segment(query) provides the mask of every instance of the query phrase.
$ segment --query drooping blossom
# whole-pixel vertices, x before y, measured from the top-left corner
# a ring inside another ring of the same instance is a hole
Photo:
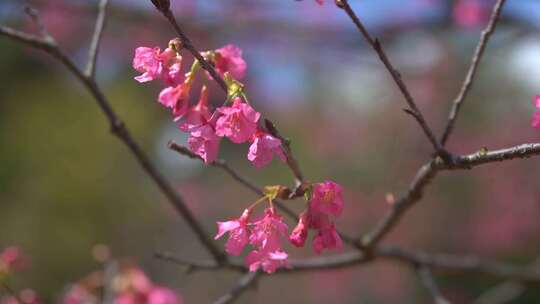
[[[343,209],[344,203],[343,198],[342,189],[340,185],[332,181],[325,181],[325,182],[313,184],[312,199],[311,197],[310,207],[315,211],[327,214],[331,214],[336,216],[340,215]]]
[[[289,255],[285,252],[280,250],[272,252],[265,250],[254,250],[249,253],[246,257],[246,262],[249,266],[249,271],[254,272],[260,268],[267,273],[271,273],[275,272],[277,268],[288,265],[287,260]]]
[[[219,107],[216,111],[222,115],[218,118],[216,126],[216,134],[219,136],[225,136],[235,143],[242,143],[247,141],[252,138],[257,129],[257,123],[261,115],[239,97],[238,97],[233,100],[232,106]]]
[[[199,126],[190,128],[190,133],[188,140],[189,149],[193,152],[198,155],[203,159],[206,164],[212,163],[217,157],[219,149],[219,145],[221,138],[218,136],[216,134],[213,127],[209,124],[204,124]]]
[[[165,65],[164,67],[164,71],[162,74],[162,78],[165,83],[170,86],[176,86],[180,84],[184,81],[184,75],[181,70],[182,66],[182,57],[180,56],[174,56],[171,60],[171,64],[169,65]]]
[[[247,65],[245,61],[242,57],[242,50],[238,47],[234,45],[229,44],[215,51],[214,63],[217,71],[222,75],[228,71],[232,77],[238,80],[243,79],[246,73]]]
[[[286,162],[286,157],[281,148],[281,140],[263,131],[259,130],[255,133],[251,146],[250,146],[247,158],[252,162],[255,167],[260,168],[265,166],[270,163],[273,158],[273,155],[276,154],[282,161]]]
[[[281,237],[287,237],[287,233],[288,228],[286,224],[283,220],[283,217],[276,213],[275,209],[271,208],[267,208],[264,212],[264,216],[260,219],[252,223],[252,227],[249,243],[257,249],[246,255],[246,265],[247,263],[251,271],[256,271],[260,266],[266,272],[270,273],[275,271],[276,268],[280,266],[286,266],[288,255],[281,249]]]
[[[191,129],[206,123],[210,120],[211,116],[210,110],[208,104],[208,91],[205,85],[204,87],[203,85],[200,95],[198,103],[194,106],[189,109],[185,115],[177,120],[178,126],[179,129],[184,132],[187,132]]]
[[[135,77],[134,79],[141,83],[151,81],[162,77],[162,73],[164,72],[164,67],[167,62],[174,56],[174,51],[167,49],[163,52],[157,47],[153,48],[145,47],[139,47],[135,49],[135,54],[132,65],[134,69],[144,74]]]
[[[310,216],[308,212],[309,211],[303,211],[299,218],[299,221],[297,225],[293,230],[290,236],[289,237],[290,242],[294,245],[298,247],[303,247],[307,238],[308,234],[308,230],[310,227]]]
[[[188,111],[189,103],[189,94],[191,87],[191,81],[187,80],[182,83],[176,86],[171,86],[167,87],[160,92],[158,99],[159,103],[166,107],[172,109],[173,117],[180,117],[184,115]]]
[[[534,98],[533,103],[535,107],[537,110],[533,115],[532,121],[531,123],[532,127],[539,131],[540,131],[540,95],[536,95]]]
[[[249,241],[249,230],[247,225],[250,216],[252,212],[252,207],[244,210],[243,214],[237,219],[229,221],[223,222],[217,222],[218,228],[218,232],[215,237],[215,239],[222,237],[225,233],[229,232],[229,238],[225,245],[225,249],[227,253],[237,256],[241,254],[242,251]]]
[[[341,238],[337,232],[333,223],[329,223],[329,224],[322,227],[318,231],[316,235],[313,240],[312,246],[315,253],[319,254],[325,249],[337,249],[341,250],[343,248],[343,244]]]

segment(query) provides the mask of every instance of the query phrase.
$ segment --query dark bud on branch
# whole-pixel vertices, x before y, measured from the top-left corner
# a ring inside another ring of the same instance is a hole
[[[170,9],[170,0],[151,0],[151,1],[157,9],[163,13],[165,13],[169,11]]]

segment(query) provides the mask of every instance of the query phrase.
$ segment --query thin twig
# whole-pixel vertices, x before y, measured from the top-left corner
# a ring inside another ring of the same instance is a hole
[[[300,169],[298,162],[294,156],[290,144],[290,140],[282,136],[273,123],[269,120],[265,118],[265,125],[271,135],[281,140],[283,144],[284,153],[287,157],[287,163],[294,175],[296,179],[296,188],[300,187],[305,180],[303,175]]]
[[[83,85],[92,95],[100,108],[109,121],[112,134],[118,137],[130,150],[144,170],[152,179],[168,199],[179,214],[183,217],[194,232],[200,241],[215,259],[219,262],[223,262],[226,258],[225,254],[219,249],[202,226],[195,218],[185,203],[183,199],[156,168],[137,143],[123,122],[112,108],[110,103],[105,96],[95,81],[91,78],[86,76],[63,52],[56,43],[50,41],[45,39],[17,31],[8,27],[0,26],[0,35],[7,37],[24,44],[44,51],[62,63]]]
[[[503,304],[508,303],[514,300],[523,294],[526,290],[526,286],[522,283],[518,281],[512,280],[507,280],[484,292],[474,301],[474,304]],[[536,269],[540,266],[540,259],[538,259],[528,266],[528,267]]]
[[[196,261],[179,257],[169,252],[158,252],[154,254],[155,258],[165,261],[171,262],[178,265],[186,267],[186,272],[190,272],[202,270],[220,270],[227,269],[245,272],[247,270],[240,262],[229,261],[223,264],[219,264],[212,260]]]
[[[462,256],[447,254],[440,254],[426,253],[419,251],[411,251],[401,248],[393,246],[379,246],[374,253],[377,257],[391,259],[403,262],[404,261],[418,265],[422,265],[429,268],[453,271],[474,272],[499,278],[516,280],[526,283],[536,283],[540,282],[540,269],[532,269],[527,266],[517,266],[481,258],[474,256]]]
[[[388,234],[399,221],[406,211],[422,198],[425,187],[434,179],[437,173],[438,169],[436,165],[436,161],[433,159],[422,166],[416,174],[406,193],[395,202],[383,217],[375,226],[371,231],[364,236],[360,242],[364,248],[368,250],[375,247],[382,238]]]
[[[442,294],[433,276],[431,271],[428,267],[422,266],[418,266],[416,270],[419,276],[422,283],[430,293],[433,299],[435,304],[451,304]]]
[[[249,272],[241,277],[238,281],[236,285],[226,294],[222,296],[213,303],[216,304],[224,304],[231,303],[239,297],[243,292],[256,283],[257,279],[260,275],[259,272]]]
[[[516,281],[509,280],[496,285],[496,286],[482,293],[472,304],[504,304],[509,303],[515,300],[520,296],[526,291],[526,287],[522,284]]]
[[[407,113],[411,114],[415,118],[437,153],[444,155],[445,153],[443,148],[440,144],[430,127],[429,127],[415,101],[401,77],[400,73],[393,66],[379,40],[372,37],[349,4],[347,0],[337,0],[336,2],[339,8],[343,9],[350,18],[367,42],[377,54],[401,92],[405,99],[410,109],[407,109]]]
[[[478,43],[466,76],[460,90],[459,94],[453,102],[450,112],[447,124],[440,141],[442,146],[445,145],[452,131],[460,109],[464,100],[472,87],[475,76],[488,42],[495,29],[500,18],[501,13],[506,0],[498,0],[494,6],[492,14],[487,26],[482,32],[481,37]]]
[[[108,4],[108,0],[101,0],[99,4],[98,13],[95,26],[91,44],[89,51],[88,60],[85,71],[85,75],[88,77],[93,78],[95,77],[95,72],[99,47],[101,39],[106,23],[106,13]]]
[[[454,170],[459,169],[470,169],[477,166],[490,163],[518,159],[525,159],[534,156],[540,155],[540,143],[527,143],[512,147],[490,151],[485,148],[471,154],[456,157],[449,163],[441,166],[444,169]]]
[[[38,28],[41,38],[48,42],[52,43],[56,43],[54,39],[50,34],[44,25],[39,15],[39,12],[35,9],[27,5],[24,9],[25,13],[32,19],[32,21]]]

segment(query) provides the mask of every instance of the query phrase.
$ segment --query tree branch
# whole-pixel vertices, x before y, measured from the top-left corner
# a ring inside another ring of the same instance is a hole
[[[467,96],[471,88],[482,57],[486,48],[488,41],[495,30],[501,14],[504,5],[507,0],[498,0],[494,6],[488,26],[482,31],[482,34],[477,46],[465,79],[458,95],[453,102],[450,112],[447,124],[440,141],[442,146],[445,145],[452,131],[460,109],[464,100]]]
[[[442,294],[429,268],[424,266],[418,266],[416,270],[419,276],[422,283],[430,293],[433,299],[435,304],[451,304]]]
[[[410,109],[407,109],[407,113],[411,114],[416,120],[434,148],[437,154],[445,154],[444,149],[440,144],[430,127],[429,127],[415,101],[401,77],[400,73],[394,68],[378,39],[372,37],[349,4],[347,0],[336,0],[336,3],[339,8],[343,9],[355,25],[366,41],[377,54],[379,58],[386,68],[405,99]]]
[[[86,76],[63,52],[54,41],[44,38],[38,37],[17,31],[8,27],[0,26],[0,36],[4,36],[47,53],[62,63],[83,85],[92,95],[100,108],[109,121],[111,128],[111,132],[123,142],[129,149],[144,170],[152,179],[168,199],[175,209],[184,219],[195,233],[200,241],[218,262],[224,261],[226,257],[222,251],[220,251],[203,227],[195,218],[185,203],[183,199],[161,174],[155,167],[134,139],[127,128],[114,111],[109,102],[95,81],[91,78]]]
[[[108,4],[108,0],[101,0],[99,4],[99,9],[91,44],[89,51],[88,60],[85,71],[85,75],[90,78],[95,78],[95,72],[99,47],[102,35],[106,22],[106,12]]]
[[[391,207],[391,208],[375,226],[372,230],[363,237],[360,243],[362,247],[368,250],[375,247],[381,239],[387,235],[399,221],[406,211],[422,198],[425,187],[434,179],[437,173],[438,169],[436,165],[436,160],[432,159],[421,167],[416,174],[406,193],[397,200]],[[436,158],[441,160],[441,158]]]
[[[245,291],[250,287],[255,284],[259,276],[259,272],[249,272],[241,277],[238,281],[236,285],[226,294],[222,296],[213,303],[216,304],[224,304],[231,303],[235,300]]]

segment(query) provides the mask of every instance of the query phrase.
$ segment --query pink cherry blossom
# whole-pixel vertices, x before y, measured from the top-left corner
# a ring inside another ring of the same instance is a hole
[[[249,267],[250,271],[255,272],[260,266],[266,273],[272,273],[279,267],[288,265],[287,259],[288,255],[282,250],[280,240],[281,237],[287,237],[287,232],[288,228],[284,221],[282,216],[278,215],[273,208],[267,208],[264,212],[264,216],[260,219],[252,223],[252,229],[250,237],[250,244],[257,248],[246,256],[246,263]]]
[[[216,110],[223,115],[218,118],[216,126],[216,134],[219,136],[227,136],[233,143],[242,143],[252,138],[257,129],[257,123],[261,115],[257,112],[249,105],[243,102],[241,98],[235,98],[231,107],[221,107]]]
[[[137,47],[135,51],[135,55],[133,59],[133,68],[142,73],[143,74],[134,78],[136,80],[141,83],[150,81],[160,77],[162,70],[162,65],[159,59],[160,48]]]
[[[176,86],[180,84],[184,81],[184,76],[182,73],[181,69],[182,57],[178,56],[174,56],[171,62],[170,66],[164,66],[164,71],[162,74],[163,81],[168,85],[171,86]]]
[[[135,55],[133,59],[133,68],[143,74],[136,77],[134,79],[141,83],[151,81],[155,79],[160,78],[162,74],[164,62],[169,60],[171,55],[171,51],[167,50],[162,53],[158,47],[153,48],[143,47],[138,47],[135,51]]]
[[[294,245],[298,247],[303,247],[307,238],[308,234],[308,230],[310,227],[310,216],[308,211],[303,211],[299,218],[299,221],[297,225],[293,230],[290,236],[289,237],[290,242]]]
[[[215,51],[215,65],[216,69],[219,73],[223,75],[224,73],[229,72],[233,78],[238,80],[243,79],[246,73],[247,65],[242,56],[242,50],[236,46],[229,44]]]
[[[217,157],[219,149],[219,145],[221,138],[216,135],[213,127],[209,124],[204,124],[190,129],[190,136],[188,140],[189,149],[193,152],[198,155],[203,159],[206,164],[213,162]]]
[[[222,237],[225,233],[229,232],[229,238],[225,246],[225,249],[229,254],[237,256],[240,255],[245,246],[248,244],[249,238],[249,231],[247,226],[249,217],[250,217],[253,208],[249,208],[244,210],[244,211],[240,218],[234,220],[223,222],[217,222],[218,228],[218,232],[214,239]]]
[[[271,273],[275,272],[277,268],[284,266],[288,266],[288,254],[283,251],[279,251],[271,252],[264,250],[254,250],[247,255],[245,260],[247,265],[249,265],[249,271],[254,272],[261,268],[267,273]]]
[[[187,112],[182,118],[177,120],[178,122],[178,127],[181,131],[186,132],[195,127],[206,123],[210,120],[211,114],[208,105],[208,91],[205,85],[201,90],[200,97],[198,102],[195,106],[190,108]]]
[[[5,271],[9,272],[14,270],[18,271],[23,269],[27,267],[29,263],[29,259],[23,255],[19,247],[15,246],[9,246],[3,250],[0,254],[0,272]]]
[[[532,127],[540,131],[540,95],[536,95],[534,98],[533,103],[534,105],[537,110],[533,115],[532,121],[531,123]]]
[[[332,181],[325,181],[325,182],[313,184],[313,189],[311,201],[310,206],[314,211],[323,213],[328,214],[332,214],[336,216],[340,215],[343,209],[344,205],[342,190],[340,185]]]
[[[282,217],[272,208],[267,208],[264,212],[264,216],[260,219],[252,223],[252,232],[249,239],[250,244],[264,251],[273,252],[280,251],[281,249],[280,237],[287,237],[288,232],[288,228]]]
[[[281,148],[281,140],[265,132],[261,131],[257,131],[254,137],[253,142],[250,147],[247,158],[253,163],[256,168],[261,168],[267,165],[273,159],[273,155],[276,154],[282,161],[286,162],[286,157]]]
[[[148,298],[146,304],[181,304],[182,302],[174,292],[170,289],[164,287],[160,287],[158,286],[153,288],[152,288],[148,294]]]
[[[171,86],[164,89],[160,92],[158,99],[159,103],[168,108],[172,108],[173,116],[175,117],[179,117],[183,116],[187,112],[189,104],[189,93],[191,86],[191,82],[188,81],[174,87]]]
[[[342,241],[340,237],[335,228],[334,223],[327,225],[318,231],[317,235],[314,237],[312,245],[313,245],[313,249],[315,253],[319,254],[325,249],[337,249],[341,250],[343,247]]]

